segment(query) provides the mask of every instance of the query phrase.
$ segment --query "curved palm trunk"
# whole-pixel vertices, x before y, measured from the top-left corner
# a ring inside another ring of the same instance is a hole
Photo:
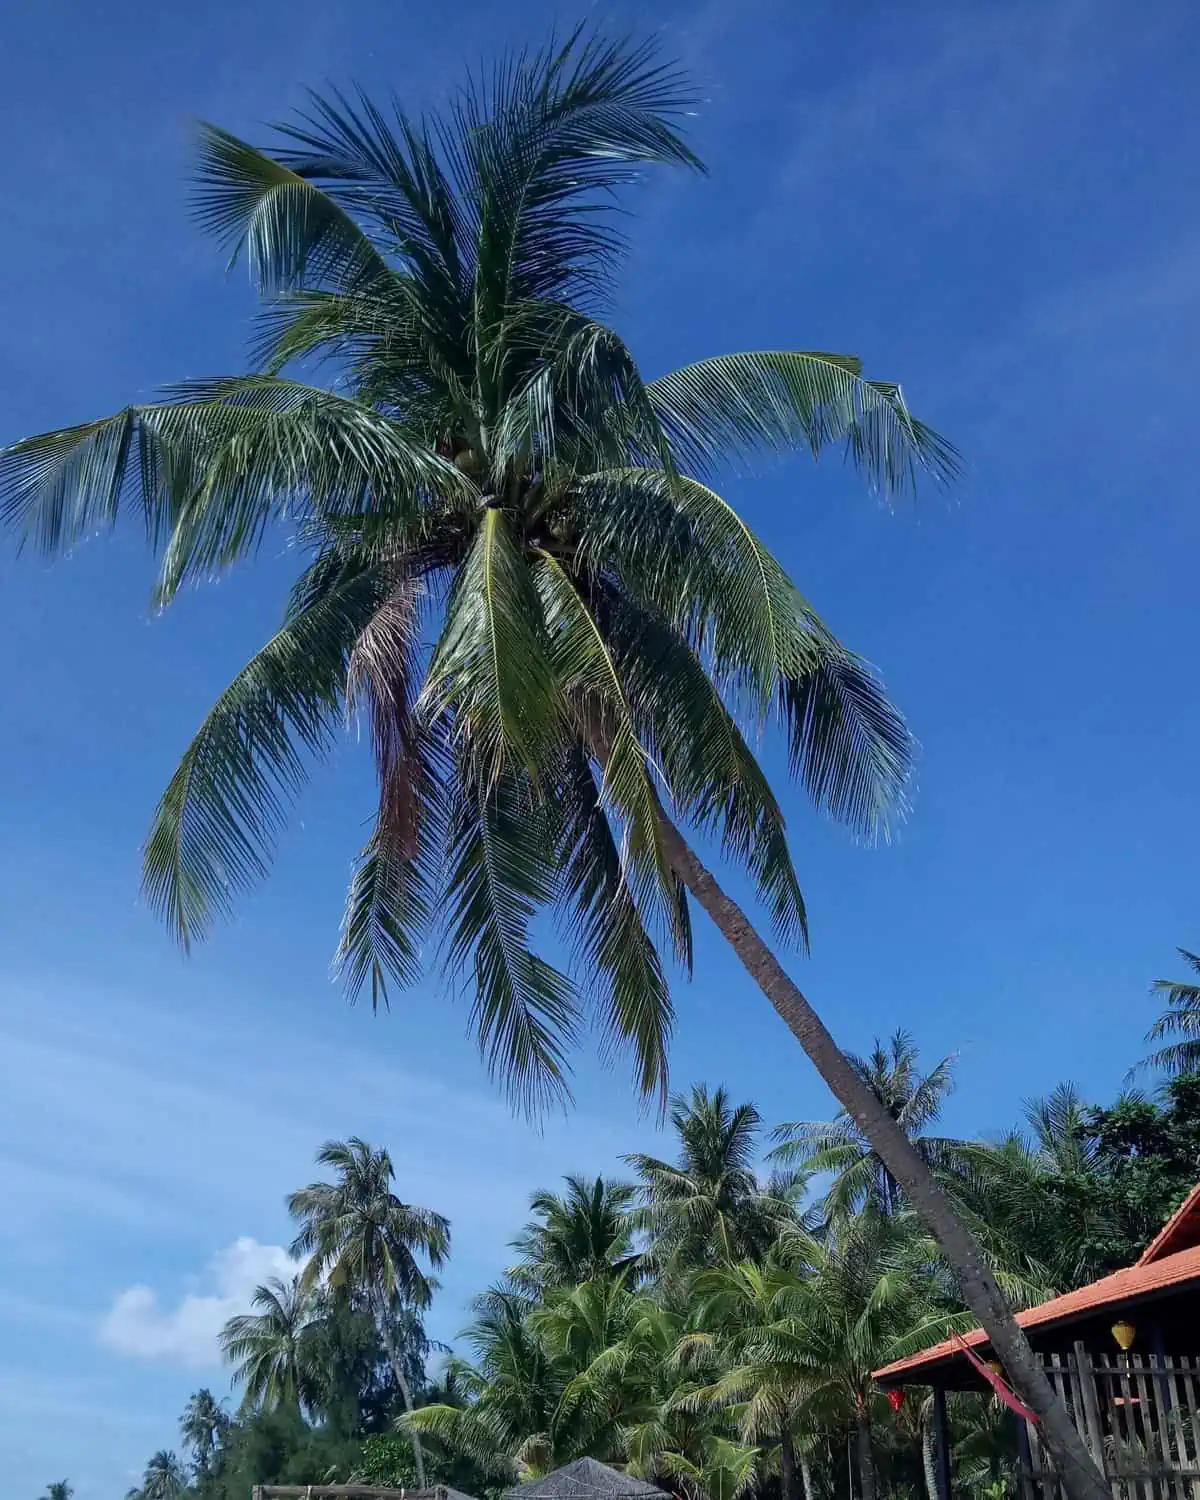
[[[856,1418],[855,1429],[857,1465],[859,1474],[861,1500],[877,1500],[877,1490],[869,1418],[865,1410],[861,1410]]]
[[[975,1240],[938,1187],[929,1168],[902,1130],[850,1065],[828,1029],[737,904],[727,896],[668,817],[660,813],[664,842],[673,870],[712,920],[802,1047],[837,1099],[862,1131],[938,1243],[955,1277],[965,1302],[984,1329],[1015,1390],[1038,1417],[1042,1437],[1070,1500],[1111,1500],[1111,1492],[1029,1346]]]
[[[380,1321],[384,1347],[393,1376],[400,1390],[406,1412],[411,1413],[415,1409],[410,1386],[406,1376],[385,1314]],[[423,1451],[418,1433],[412,1430],[409,1435],[419,1487],[422,1491],[427,1488]]]

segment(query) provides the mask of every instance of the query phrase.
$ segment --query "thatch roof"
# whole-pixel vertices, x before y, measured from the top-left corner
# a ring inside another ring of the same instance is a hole
[[[623,1473],[591,1458],[584,1458],[572,1462],[539,1479],[521,1484],[505,1492],[505,1500],[649,1500],[653,1496],[659,1500],[670,1500],[666,1493],[651,1484]]]

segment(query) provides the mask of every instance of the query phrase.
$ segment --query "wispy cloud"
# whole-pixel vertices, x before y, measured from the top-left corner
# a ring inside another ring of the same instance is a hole
[[[211,1368],[221,1363],[218,1336],[227,1320],[249,1309],[255,1288],[272,1278],[288,1279],[299,1271],[300,1265],[283,1246],[262,1244],[246,1235],[213,1255],[203,1279],[211,1290],[187,1292],[173,1308],[163,1308],[155,1291],[147,1285],[136,1285],[119,1293],[99,1326],[100,1342],[118,1353],[142,1359],[158,1360],[193,1368]]]
[[[781,188],[810,188],[821,179],[844,181],[846,172],[867,171],[882,190],[899,171],[906,197],[944,198],[949,190],[985,196],[1028,163],[1028,153],[1051,132],[1058,134],[1072,125],[1072,113],[1062,108],[1122,66],[1112,41],[1113,0],[1029,0],[1002,8],[935,6],[905,25],[892,46],[874,49],[872,64],[839,74],[837,84],[823,92],[805,93],[792,108],[795,128],[781,175]]]

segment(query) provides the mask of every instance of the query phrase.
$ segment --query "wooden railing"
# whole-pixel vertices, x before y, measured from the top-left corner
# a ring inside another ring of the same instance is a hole
[[[1119,1500],[1200,1500],[1200,1359],[1134,1354],[1091,1354],[1078,1343],[1071,1354],[1044,1356],[1045,1371]],[[1038,1439],[1036,1426],[1021,1423],[1018,1477],[1022,1500],[1064,1500],[1063,1489]]]

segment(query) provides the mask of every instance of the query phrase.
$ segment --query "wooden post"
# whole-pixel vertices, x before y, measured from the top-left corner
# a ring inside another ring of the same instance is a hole
[[[1074,1345],[1074,1356],[1083,1412],[1076,1417],[1077,1426],[1082,1415],[1085,1436],[1094,1459],[1101,1471],[1105,1472],[1104,1436],[1096,1390],[1095,1377],[1091,1361],[1082,1342],[1077,1340]]]
[[[945,1389],[938,1385],[934,1390],[935,1460],[935,1468],[938,1496],[938,1500],[951,1500],[951,1472],[946,1397]]]
[[[1012,1414],[1016,1430],[1017,1456],[1017,1468],[1020,1493],[1024,1500],[1037,1500],[1037,1491],[1034,1484],[1032,1458],[1026,1420],[1015,1412]]]

